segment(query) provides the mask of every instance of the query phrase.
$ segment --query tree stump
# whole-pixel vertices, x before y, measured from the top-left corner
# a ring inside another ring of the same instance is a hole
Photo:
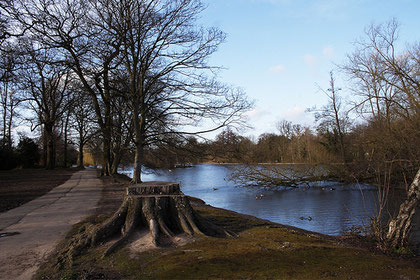
[[[98,226],[91,226],[85,229],[84,232],[72,241],[66,255],[72,259],[87,247],[94,246],[107,241],[119,234],[119,239],[110,245],[105,251],[104,256],[111,254],[117,248],[127,242],[132,234],[137,230],[148,229],[151,235],[153,244],[157,246],[165,246],[173,243],[173,238],[177,235],[184,233],[188,235],[204,235],[218,237],[224,237],[233,236],[234,234],[225,230],[202,217],[191,207],[188,196],[185,196],[180,190],[179,184],[166,182],[148,182],[129,186],[126,190],[126,195],[122,204],[115,214]]]

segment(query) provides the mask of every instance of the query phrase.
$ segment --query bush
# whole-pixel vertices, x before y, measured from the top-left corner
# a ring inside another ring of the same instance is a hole
[[[30,168],[35,166],[38,165],[40,157],[40,153],[38,145],[34,142],[34,140],[27,137],[22,137],[17,147],[17,152],[19,164],[24,168]]]
[[[0,170],[9,170],[15,168],[17,165],[17,158],[16,153],[13,148],[12,148],[5,146],[0,146]]]

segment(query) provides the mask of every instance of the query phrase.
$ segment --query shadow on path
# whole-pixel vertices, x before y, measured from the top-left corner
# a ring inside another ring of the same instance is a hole
[[[87,169],[74,173],[67,182],[55,188],[45,195],[29,202],[21,206],[0,214],[0,279],[31,279],[41,263],[52,251],[55,247],[65,236],[70,227],[79,222],[87,216],[93,213],[101,196],[102,182],[97,178],[95,169]]]

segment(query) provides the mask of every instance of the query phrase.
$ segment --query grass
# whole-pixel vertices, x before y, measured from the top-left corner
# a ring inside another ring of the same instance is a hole
[[[70,178],[71,176],[78,169],[63,169],[47,170],[39,168],[40,169],[17,169],[5,171],[0,171],[0,213],[15,208],[36,198],[45,194],[54,188],[62,184]]]
[[[106,248],[102,246],[92,249],[75,259],[72,265],[58,267],[53,256],[37,274],[36,279],[200,279],[420,279],[419,258],[404,259],[387,256],[368,247],[347,243],[343,243],[342,239],[318,234],[261,220],[254,217],[238,214],[231,211],[210,207],[193,200],[193,206],[202,215],[214,222],[238,233],[238,237],[226,239],[202,237],[182,247],[151,250],[134,256],[124,247],[105,259],[100,258]],[[80,223],[73,229],[73,233],[77,232],[77,228],[84,224]],[[95,217],[91,217],[90,221],[95,223]]]

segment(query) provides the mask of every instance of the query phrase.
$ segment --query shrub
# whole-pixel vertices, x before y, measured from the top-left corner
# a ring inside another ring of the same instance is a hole
[[[35,143],[33,139],[26,137],[21,137],[20,141],[17,147],[17,152],[19,164],[24,168],[30,168],[35,166],[38,165],[40,157],[40,153],[38,145]]]
[[[7,146],[0,146],[0,170],[9,170],[15,168],[17,165],[17,158],[16,153],[13,148],[11,148]]]

